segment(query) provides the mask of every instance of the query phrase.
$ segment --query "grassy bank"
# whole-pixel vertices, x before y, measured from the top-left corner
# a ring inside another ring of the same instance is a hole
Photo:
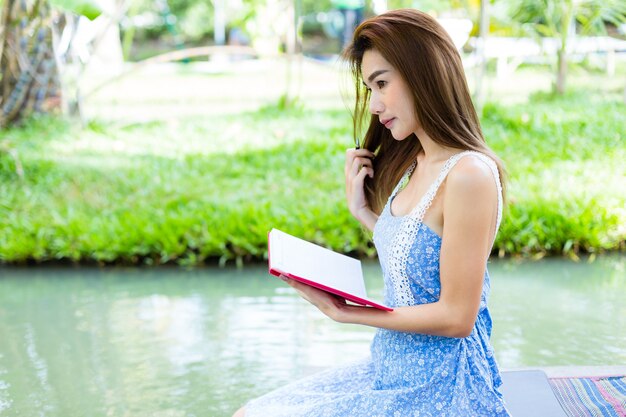
[[[351,146],[351,122],[347,112],[339,110],[310,111],[305,108],[283,111],[269,106],[259,111],[216,118],[190,117],[169,121],[119,126],[95,122],[83,129],[66,121],[48,118],[33,120],[23,127],[4,132],[0,142],[15,150],[24,172],[19,176],[13,155],[0,151],[0,262],[16,262],[58,260],[159,264],[169,262],[194,265],[206,262],[263,259],[266,251],[266,234],[273,226],[343,252],[373,257],[374,253],[369,239],[345,209],[343,190],[343,160],[345,148]],[[625,106],[618,95],[572,94],[560,99],[536,94],[527,104],[506,106],[487,105],[482,123],[488,141],[507,163],[510,176],[509,197],[510,203],[493,251],[502,255],[540,256],[623,249],[626,238],[626,173]]]

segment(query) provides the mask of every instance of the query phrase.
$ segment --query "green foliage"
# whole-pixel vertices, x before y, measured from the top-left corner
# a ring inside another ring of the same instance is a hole
[[[282,94],[279,98],[276,103],[263,106],[259,109],[259,114],[274,117],[278,117],[285,112],[289,112],[293,116],[303,116],[305,111],[304,103],[297,97],[291,98],[286,94]]]
[[[91,0],[50,0],[50,5],[54,8],[59,9],[79,15],[84,16],[91,20],[94,20],[102,14],[102,10],[100,6],[95,2]]]
[[[486,137],[492,139],[493,148],[509,163],[511,194],[509,209],[495,246],[502,253],[538,255],[561,253],[573,256],[580,251],[593,252],[623,247],[625,238],[626,198],[623,189],[626,172],[623,162],[626,158],[626,150],[622,126],[626,121],[624,103],[578,93],[571,93],[563,97],[538,93],[532,97],[529,105],[503,108],[492,105],[486,106],[483,126]]]
[[[198,40],[208,37],[213,31],[213,27],[207,23],[213,21],[214,10],[208,2],[192,2],[181,17],[180,24],[181,31],[185,38],[191,40]]]
[[[626,4],[619,0],[524,0],[516,2],[509,2],[511,20],[520,25],[523,31],[536,37],[545,37],[558,39],[555,87],[557,93],[562,94],[565,90],[567,67],[568,45],[576,35],[577,25],[582,29],[582,33],[586,35],[606,34],[606,23],[617,25],[626,22]]]
[[[298,103],[291,105],[281,102],[255,112],[211,119],[203,117],[122,127],[93,122],[83,129],[63,120],[48,118],[34,119],[20,128],[3,132],[7,140],[18,148],[25,175],[17,176],[13,159],[0,153],[0,262],[64,260],[82,262],[198,265],[207,262],[243,262],[266,257],[266,234],[273,226],[342,252],[363,256],[375,256],[369,237],[347,211],[343,189],[344,148],[351,146],[351,117],[344,111],[310,111]],[[625,106],[619,100],[575,92],[567,96],[535,95],[527,105],[504,106],[486,105],[483,128],[490,144],[507,163],[510,175],[509,205],[494,249],[497,253],[530,256],[562,254],[574,257],[579,253],[623,249],[626,238],[626,196],[622,190],[626,175]]]
[[[623,1],[617,0],[524,0],[515,2],[509,2],[509,12],[513,21],[525,25],[529,32],[536,32],[542,36],[555,37],[565,37],[572,21],[579,23],[582,34],[606,34],[606,24],[620,25],[626,21],[626,6]]]

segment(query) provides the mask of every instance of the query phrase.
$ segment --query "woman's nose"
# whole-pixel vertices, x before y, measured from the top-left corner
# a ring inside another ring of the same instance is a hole
[[[384,111],[384,106],[382,102],[379,98],[377,94],[372,94],[370,97],[369,109],[370,113],[375,114],[380,114]]]

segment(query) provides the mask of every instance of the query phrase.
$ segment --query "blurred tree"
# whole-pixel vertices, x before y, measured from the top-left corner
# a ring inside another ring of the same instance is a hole
[[[301,0],[302,15],[305,15],[311,13],[326,12],[331,9],[331,0]]]
[[[0,127],[5,127],[35,112],[45,112],[60,107],[60,84],[52,45],[51,16],[48,3],[43,0],[25,1],[5,0],[0,13],[0,107]]]
[[[579,27],[582,34],[590,35],[594,34],[606,34],[606,23],[618,25],[626,22],[626,2],[622,0],[518,0],[509,2],[512,9],[512,19],[522,25],[526,32],[542,37],[556,38],[559,42],[557,52],[556,76],[554,86],[556,94],[562,94],[565,90],[568,56],[568,47]]]
[[[53,8],[68,10],[92,18],[98,17],[100,10],[88,0],[9,0],[5,0],[0,9],[0,127],[5,127],[37,112],[49,112],[60,108],[63,96],[61,79],[59,75],[58,61],[59,57],[55,52],[55,35],[55,25],[65,25],[65,15],[53,12]],[[71,38],[65,41],[71,44]]]
[[[483,82],[486,74],[486,67],[485,46],[489,31],[489,0],[480,0],[479,13],[479,32],[478,41],[476,45],[476,51],[477,61],[476,74],[474,94],[474,98],[478,114],[482,115],[484,100]]]
[[[272,0],[219,0],[223,2],[227,33],[232,29],[240,30],[248,36],[254,38],[260,32],[271,30],[273,25],[282,23],[278,21],[265,21],[258,23],[265,25],[265,29],[257,27],[256,20],[265,17],[269,10],[281,9],[284,13],[289,2],[298,10],[300,16],[309,14],[329,11],[331,7],[331,0],[292,0],[288,2]],[[185,44],[198,44],[207,42],[214,38],[216,4],[216,0],[167,0],[168,5]],[[159,14],[157,4],[159,0],[131,0],[131,7],[134,12],[130,19],[136,22],[126,22],[125,32],[136,32],[136,38],[138,42],[149,39],[163,39],[168,35],[167,22],[165,17]]]

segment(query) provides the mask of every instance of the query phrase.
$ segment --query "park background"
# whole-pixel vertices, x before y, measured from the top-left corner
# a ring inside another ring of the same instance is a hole
[[[363,259],[374,296],[381,291],[371,238],[347,212],[343,188],[344,149],[354,146],[351,115],[353,82],[339,58],[343,15],[331,1],[252,0],[86,1],[2,0],[0,12],[0,286],[0,414],[83,415],[86,408],[96,415],[226,415],[248,398],[315,369],[365,353],[371,332],[327,324],[284,287],[266,278],[267,233],[273,226],[340,252]],[[394,8],[415,7],[435,15],[451,33],[460,50],[488,144],[505,160],[509,176],[507,210],[493,250],[493,269],[503,275],[501,288],[494,276],[495,346],[504,367],[625,364],[626,312],[621,301],[626,293],[624,250],[626,243],[626,46],[624,2],[583,0],[467,1],[388,1],[364,2],[364,17]]]

